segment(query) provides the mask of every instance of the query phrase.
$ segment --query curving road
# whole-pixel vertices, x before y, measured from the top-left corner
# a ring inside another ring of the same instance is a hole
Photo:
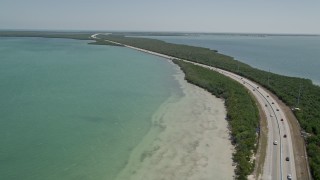
[[[295,166],[293,155],[293,148],[292,144],[290,131],[287,119],[285,116],[283,111],[277,103],[271,96],[268,92],[255,83],[238,75],[220,69],[209,67],[209,68],[225,75],[243,84],[246,88],[250,90],[256,99],[262,107],[263,110],[267,116],[268,132],[268,137],[267,152],[262,179],[287,179],[287,175],[291,174],[292,179],[296,179]],[[274,145],[274,141],[278,141],[278,145]],[[289,157],[289,161],[286,161],[286,157]],[[286,138],[283,136],[286,135]]]
[[[257,101],[261,106],[263,110],[267,116],[268,132],[268,140],[267,147],[265,164],[264,165],[262,179],[271,180],[286,180],[289,173],[294,180],[296,177],[295,164],[293,154],[292,138],[289,127],[288,121],[285,115],[284,110],[281,109],[279,105],[266,90],[260,87],[254,82],[231,72],[227,71],[217,68],[193,62],[162,54],[131,46],[107,40],[106,41],[127,47],[135,50],[169,59],[176,59],[206,68],[220,73],[242,84],[246,88],[251,91]],[[97,34],[95,34],[90,37],[97,40]],[[277,141],[277,145],[274,144],[274,141]],[[288,156],[289,161],[285,160]]]

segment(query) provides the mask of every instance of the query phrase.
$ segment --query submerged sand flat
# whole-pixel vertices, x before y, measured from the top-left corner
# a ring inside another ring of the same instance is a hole
[[[226,112],[223,101],[216,98],[206,91],[185,81],[183,73],[180,70],[176,77],[180,84],[184,94],[183,98],[172,98],[162,105],[160,109],[153,117],[153,125],[150,131],[139,145],[134,149],[126,166],[118,175],[117,180],[180,180],[233,179],[234,171],[232,164],[232,158],[233,147],[228,139],[227,121],[225,120]]]

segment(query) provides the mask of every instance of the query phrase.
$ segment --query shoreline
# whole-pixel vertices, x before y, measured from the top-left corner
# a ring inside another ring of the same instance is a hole
[[[139,144],[132,152],[126,166],[118,175],[116,179],[128,179],[135,180],[148,179],[152,180],[161,179],[170,179],[174,180],[179,179],[210,179],[214,178],[223,179],[233,179],[234,171],[232,156],[234,149],[229,139],[228,123],[225,119],[226,111],[223,100],[217,98],[203,89],[188,83],[184,78],[184,74],[176,65],[177,71],[175,78],[179,83],[184,94],[182,98],[173,97],[169,98],[158,110],[153,116],[151,129]]]

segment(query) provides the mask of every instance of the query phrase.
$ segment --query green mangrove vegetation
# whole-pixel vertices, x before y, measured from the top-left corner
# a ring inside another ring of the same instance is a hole
[[[159,40],[133,37],[125,37],[122,35],[98,35],[99,40],[92,44],[115,45],[101,41],[105,40],[109,40],[137,47],[171,56],[178,58],[216,67],[233,72],[252,80],[263,86],[272,92],[290,107],[297,107],[301,110],[293,111],[298,120],[302,129],[310,134],[306,138],[307,151],[312,175],[314,179],[320,179],[320,110],[320,87],[312,84],[311,80],[302,78],[283,76],[254,68],[246,64],[236,60],[229,56],[221,54],[214,50],[198,47],[168,43]],[[27,31],[0,31],[0,37],[34,37],[57,38],[64,38],[84,40],[92,40],[91,36],[94,32],[49,32]],[[210,87],[209,91],[218,96],[225,98],[230,97],[228,88],[235,88],[232,86],[222,85],[225,83],[210,84],[216,87]],[[204,77],[204,75],[192,67],[180,64],[186,74],[191,70],[194,74],[190,76],[188,81],[196,84],[197,79],[195,77]],[[239,162],[247,160],[248,155],[244,153],[244,155],[234,156],[235,161]],[[237,169],[238,173],[246,174],[250,169],[248,164],[243,166],[245,169]],[[197,85],[206,88],[206,82],[199,81]],[[237,101],[230,101],[228,102],[237,104]],[[255,127],[251,126],[252,130],[249,132],[253,132]],[[245,133],[241,135],[245,137],[249,134]],[[197,76],[195,72],[198,72]]]
[[[290,77],[272,73],[254,68],[246,64],[236,60],[229,56],[221,54],[216,51],[205,48],[167,43],[163,41],[159,40],[143,38],[129,37],[110,35],[99,35],[98,37],[102,39],[106,39],[160,53],[178,58],[216,67],[233,72],[252,80],[258,83],[272,92],[290,107],[297,107],[301,110],[293,111],[298,120],[302,129],[310,134],[306,139],[307,151],[312,174],[314,179],[320,179],[320,97],[320,87],[311,83],[313,82],[308,79],[294,77]]]
[[[123,46],[121,45],[107,41],[98,39],[96,41],[88,43],[88,44],[95,45],[102,45],[117,46]]]
[[[185,75],[185,79],[189,82],[205,89],[216,96],[224,99],[227,110],[227,116],[226,118],[229,122],[229,127],[231,134],[231,138],[236,150],[233,155],[233,161],[237,164],[235,172],[237,179],[247,179],[247,175],[251,173],[254,167],[254,162],[250,161],[250,159],[256,149],[255,145],[257,140],[256,131],[257,127],[259,127],[259,113],[253,98],[245,88],[237,82],[223,75],[205,68],[181,61],[177,60],[172,61],[180,66]]]
[[[93,33],[86,32],[88,33],[80,32],[79,33],[73,32],[64,32],[40,31],[0,31],[0,37],[34,37],[53,38],[64,38],[68,39],[87,40],[92,40],[91,36]]]

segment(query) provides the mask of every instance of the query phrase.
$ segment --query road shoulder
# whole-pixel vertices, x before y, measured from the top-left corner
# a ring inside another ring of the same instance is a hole
[[[288,123],[290,128],[290,132],[292,137],[292,141],[294,157],[296,173],[297,179],[302,179],[306,180],[310,179],[308,166],[308,162],[306,158],[305,146],[305,142],[302,136],[301,135],[301,128],[298,121],[290,108],[275,95],[271,92],[268,90],[264,88],[265,92],[266,91],[276,100],[280,107],[283,111],[288,120]]]

